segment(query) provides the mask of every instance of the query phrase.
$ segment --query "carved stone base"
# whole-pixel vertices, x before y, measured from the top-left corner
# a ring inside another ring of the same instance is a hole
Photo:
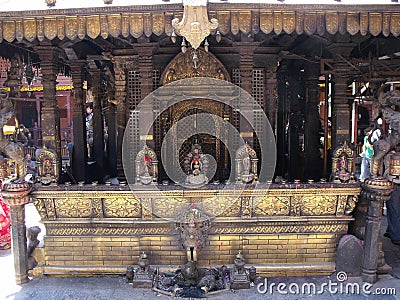
[[[249,278],[247,274],[233,274],[232,278],[233,278],[231,285],[231,289],[237,290],[240,289],[249,289],[250,287],[250,282]]]
[[[135,273],[135,276],[132,283],[133,283],[133,288],[151,288],[152,286],[152,281],[149,275],[150,274],[144,273],[145,274],[139,273]]]

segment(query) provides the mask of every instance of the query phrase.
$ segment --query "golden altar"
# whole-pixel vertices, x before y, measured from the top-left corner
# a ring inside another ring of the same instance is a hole
[[[234,192],[220,186],[208,185],[199,190],[192,190],[174,186],[159,186],[159,191],[131,191],[128,186],[84,185],[60,185],[56,186],[41,186],[39,190],[33,191],[32,196],[46,229],[46,235],[44,239],[44,263],[40,272],[47,275],[72,275],[122,274],[128,265],[136,264],[139,254],[143,251],[148,254],[151,264],[166,268],[186,264],[186,252],[179,240],[176,224],[171,219],[158,217],[161,213],[174,215],[175,211],[171,205],[171,200],[189,203],[202,203],[204,207],[217,207],[224,197],[228,197]],[[235,255],[240,251],[245,257],[247,265],[254,265],[261,275],[296,275],[329,274],[335,271],[335,254],[338,241],[347,231],[348,223],[353,220],[351,213],[357,202],[360,189],[358,184],[315,183],[313,184],[275,184],[257,190],[245,189],[237,199],[219,215],[210,220],[210,228],[203,247],[198,254],[198,266],[223,265],[232,265]]]

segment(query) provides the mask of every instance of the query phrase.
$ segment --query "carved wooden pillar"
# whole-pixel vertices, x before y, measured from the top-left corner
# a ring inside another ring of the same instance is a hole
[[[321,177],[322,171],[322,166],[321,153],[319,152],[320,144],[319,130],[321,126],[320,125],[318,109],[318,94],[319,72],[319,64],[305,67],[306,100],[305,115],[305,139],[304,143],[305,147],[305,167],[305,178],[317,180]]]
[[[265,109],[267,116],[272,128],[272,130],[276,135],[278,106],[278,94],[277,90],[278,88],[277,73],[278,63],[277,56],[267,56],[266,59],[268,60],[266,72],[266,84],[265,88],[266,100],[266,105]]]
[[[345,141],[350,142],[351,134],[351,127],[350,123],[351,117],[351,107],[349,104],[348,86],[349,78],[347,74],[349,66],[345,58],[349,57],[354,45],[349,42],[340,42],[328,47],[330,51],[335,54],[333,76],[334,87],[332,107],[332,149],[334,149]]]
[[[117,139],[117,143],[116,147],[117,151],[117,167],[118,177],[123,180],[125,176],[124,176],[122,160],[122,145],[126,123],[127,123],[126,114],[126,57],[122,56],[114,56],[112,59],[115,75],[115,93],[116,111]]]
[[[94,61],[89,61],[89,71],[91,75],[90,87],[92,92],[93,98],[93,156],[97,166],[96,170],[95,179],[99,181],[103,181],[105,167],[104,162],[104,136],[103,119],[102,110],[100,89],[101,81],[101,71],[97,67]]]
[[[253,91],[253,80],[254,58],[254,51],[258,44],[256,43],[237,43],[234,45],[238,48],[240,56],[240,77],[241,87],[251,95]],[[253,130],[250,125],[249,122],[253,123],[254,119],[253,109],[254,109],[251,103],[246,103],[240,102],[240,133],[242,137],[249,145],[253,147]]]
[[[58,71],[58,63],[60,54],[60,50],[58,48],[47,45],[45,46],[37,46],[35,49],[41,60],[40,67],[41,65],[44,102],[41,111],[42,140],[44,145],[48,148],[56,151],[60,165],[61,163],[61,151],[60,126],[59,110],[57,105],[56,92],[56,82]]]
[[[72,166],[72,171],[73,175],[77,181],[85,181],[86,173],[85,174],[88,151],[86,143],[86,130],[84,106],[83,88],[84,74],[84,68],[86,64],[86,60],[73,60],[70,64],[74,89],[73,118],[73,143]]]

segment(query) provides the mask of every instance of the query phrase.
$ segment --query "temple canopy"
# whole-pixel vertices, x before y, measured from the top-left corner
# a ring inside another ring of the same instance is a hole
[[[160,0],[150,0],[146,1],[130,0],[114,0],[112,4],[104,4],[104,1],[98,0],[89,0],[85,1],[75,0],[57,0],[55,5],[52,9],[62,9],[79,8],[121,6],[143,5],[147,6],[164,4],[167,2]],[[31,1],[23,0],[0,0],[0,11],[6,12],[7,11],[21,11],[44,10],[49,9],[44,0]],[[393,4],[392,0],[383,0],[379,1],[375,0],[365,0],[360,3],[360,1],[352,0],[346,0],[339,2],[332,0],[325,0],[323,5],[384,5]],[[255,4],[259,3],[266,4],[275,4],[280,2],[272,0],[263,1],[257,0],[229,0],[224,3],[237,4],[242,3]],[[315,1],[311,0],[298,1],[294,0],[281,1],[288,5],[311,4],[315,4]],[[180,0],[168,0],[167,4],[178,4],[183,2]],[[209,3],[221,3],[221,0],[210,0]]]

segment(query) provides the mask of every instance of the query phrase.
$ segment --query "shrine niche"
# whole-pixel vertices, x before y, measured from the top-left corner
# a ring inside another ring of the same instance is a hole
[[[236,164],[237,180],[238,182],[249,183],[253,181],[257,181],[258,178],[257,173],[257,167],[258,159],[255,150],[246,143],[246,144],[239,148],[236,153]]]
[[[44,147],[36,151],[36,156],[38,171],[37,181],[45,185],[53,184],[57,184],[59,173],[59,169],[57,155],[55,151]]]
[[[186,156],[184,162],[184,166],[186,174],[188,174],[186,179],[186,183],[197,185],[207,183],[209,179],[207,178],[206,174],[208,167],[208,161],[206,157],[202,152],[201,145],[195,144],[191,146],[191,150]]]
[[[17,178],[18,176],[18,171],[17,173],[18,167],[16,161],[10,158],[4,158],[0,160],[0,180],[5,181],[10,181]]]
[[[161,83],[164,85],[172,82],[178,80],[195,77],[208,77],[223,80],[230,81],[230,77],[224,66],[213,54],[206,52],[200,48],[196,50],[197,58],[197,68],[195,68],[193,59],[194,51],[191,47],[186,53],[181,53],[176,56],[167,66],[164,72],[161,77]]]
[[[332,178],[334,182],[348,183],[349,182],[354,181],[354,169],[353,171],[354,163],[353,164],[354,156],[354,152],[348,145],[345,140],[344,144],[336,148],[333,153],[332,162]]]
[[[156,183],[158,178],[158,162],[157,157],[155,152],[146,145],[144,145],[143,149],[137,154],[135,164],[136,162],[136,184],[142,184],[146,185],[152,183],[152,182]]]

